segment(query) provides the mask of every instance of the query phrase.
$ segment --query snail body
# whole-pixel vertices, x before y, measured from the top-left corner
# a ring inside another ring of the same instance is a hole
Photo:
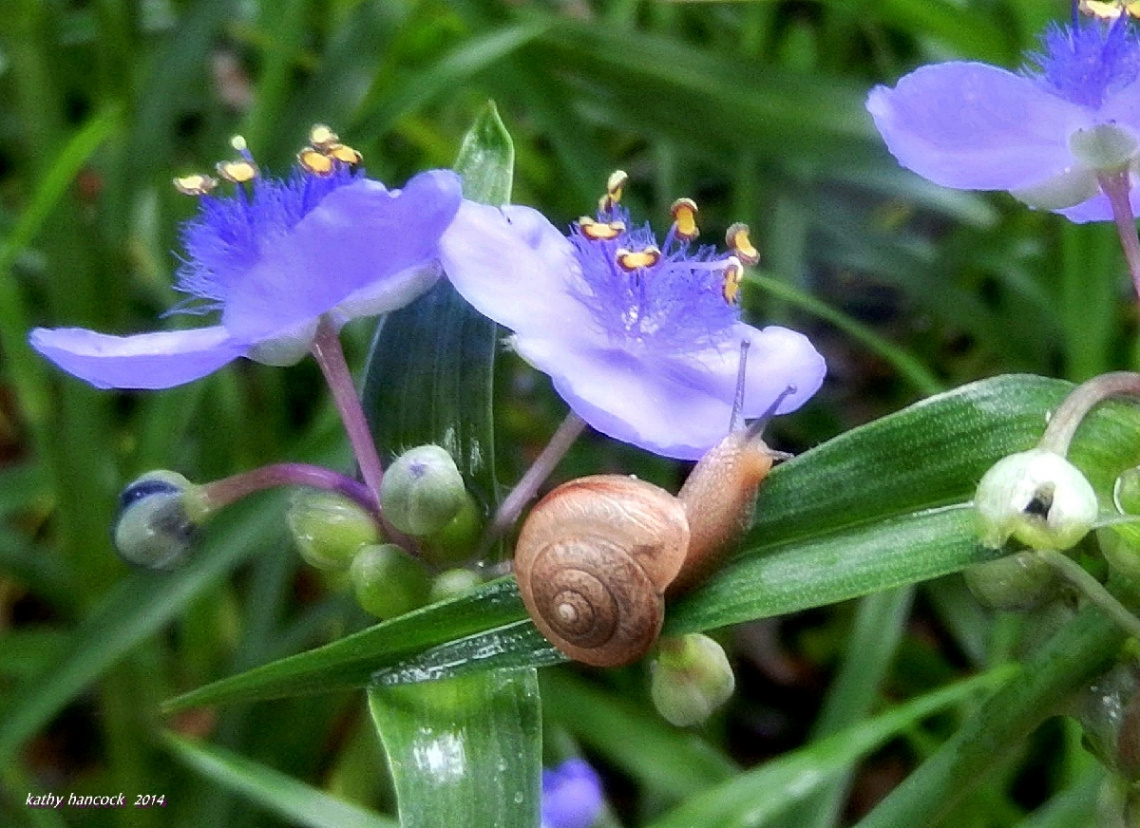
[[[692,586],[711,571],[721,554],[738,540],[751,522],[756,490],[772,466],[774,455],[751,430],[732,432],[700,460],[677,496],[643,480],[615,475],[598,475],[573,480],[553,490],[534,507],[524,524],[516,546],[514,566],[524,604],[539,631],[568,657],[595,666],[617,666],[638,660],[654,645],[663,623],[666,592],[672,596]]]

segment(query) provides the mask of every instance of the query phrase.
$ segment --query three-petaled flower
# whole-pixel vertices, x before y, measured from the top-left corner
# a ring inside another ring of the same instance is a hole
[[[684,198],[674,206],[675,222],[661,245],[648,226],[630,228],[628,212],[618,203],[625,174],[616,173],[595,219],[583,216],[567,238],[536,210],[521,206],[493,207],[465,202],[441,242],[441,261],[452,284],[476,309],[513,331],[512,346],[526,361],[551,376],[556,390],[576,414],[600,432],[665,456],[695,460],[723,438],[731,424],[742,351],[748,349],[740,416],[750,418],[795,410],[819,388],[825,372],[824,361],[804,335],[775,325],[760,330],[741,322],[735,299],[745,259],[753,252],[742,224],[729,229],[731,253],[696,245],[695,204]]]
[[[182,226],[182,239],[187,255],[179,271],[178,289],[197,302],[175,308],[175,312],[221,312],[218,325],[156,332],[120,337],[78,328],[35,329],[29,338],[33,347],[66,371],[98,387],[161,389],[181,384],[209,374],[240,356],[279,366],[295,363],[309,351],[322,319],[337,326],[354,317],[378,314],[409,303],[438,279],[437,248],[439,238],[456,213],[461,200],[460,180],[452,171],[437,170],[415,175],[402,190],[390,190],[352,168],[356,158],[323,126],[313,132],[326,137],[301,153],[299,165],[286,180],[257,177],[257,169],[240,139],[234,141],[244,158],[218,168],[237,167],[241,183],[229,197],[214,197],[206,176],[193,177],[201,195],[199,215]]]
[[[1105,175],[1125,175],[1135,183],[1137,160],[1140,155],[1140,45],[1127,14],[1119,14],[1114,21],[1075,21],[1070,25],[1053,24],[1041,35],[1042,52],[1028,56],[1030,64],[1020,74],[978,62],[950,62],[922,67],[902,78],[894,89],[880,86],[871,91],[866,105],[889,148],[902,165],[940,185],[960,189],[1007,190],[1030,206],[1056,211],[1076,223],[1114,219],[1112,206],[1101,188]],[[1140,195],[1132,185],[1130,194],[1133,216],[1140,205]]]

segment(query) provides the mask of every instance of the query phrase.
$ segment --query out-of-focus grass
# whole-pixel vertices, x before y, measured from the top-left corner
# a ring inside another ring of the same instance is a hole
[[[101,0],[85,3],[2,0],[0,34],[0,625],[0,824],[253,825],[275,819],[171,758],[161,729],[203,736],[254,761],[380,811],[393,808],[360,696],[318,696],[159,719],[159,701],[225,675],[337,637],[365,623],[340,588],[299,567],[280,528],[281,500],[269,498],[225,516],[192,569],[169,577],[130,574],[110,550],[107,528],[119,488],[140,472],[165,466],[204,481],[280,458],[347,464],[347,451],[311,364],[283,371],[242,363],[187,388],[145,395],[97,392],[45,366],[24,344],[31,325],[83,325],[120,333],[182,323],[157,318],[171,303],[177,225],[194,207],[170,188],[171,175],[206,168],[226,154],[229,134],[243,132],[264,168],[283,170],[314,120],[328,122],[364,153],[371,174],[396,185],[418,169],[449,163],[469,122],[489,97],[495,99],[518,149],[515,201],[537,205],[560,223],[589,211],[612,168],[628,170],[633,213],[662,225],[676,196],[697,198],[709,239],[737,219],[749,222],[778,290],[746,287],[745,308],[757,318],[796,325],[812,334],[832,367],[827,387],[809,409],[777,427],[773,441],[789,449],[808,446],[915,399],[924,391],[1007,370],[1081,378],[1130,363],[1125,279],[1111,230],[1027,212],[1007,197],[945,192],[896,169],[861,107],[867,90],[923,62],[957,56],[1014,66],[1046,18],[1065,15],[1067,4],[1033,0],[746,2],[299,0]],[[747,630],[730,647],[740,668],[740,691],[729,711],[695,739],[707,765],[732,769],[855,722],[886,695],[912,695],[931,687],[921,676],[954,677],[987,637],[1005,634],[935,583],[917,601],[919,636],[908,635],[897,605],[838,608]],[[544,384],[505,358],[499,383],[518,392],[499,408],[499,479],[511,482],[561,413]],[[163,810],[37,812],[24,807],[26,794],[46,792],[165,794]],[[851,808],[946,736],[936,721],[863,769]],[[566,461],[568,471],[617,467],[667,482],[675,470],[594,440]],[[1013,768],[980,795],[992,823],[961,813],[956,825],[1004,824],[1035,802],[1014,796]],[[667,793],[625,781],[616,783],[625,824],[643,824],[676,804]],[[889,625],[881,671],[850,668],[867,612]],[[591,677],[588,694],[645,697],[641,677],[631,671]],[[1026,760],[1075,779],[1083,762],[1071,739]],[[550,733],[565,735],[557,709],[576,705],[575,680],[552,682]],[[844,798],[839,786],[814,802],[815,825],[831,824]],[[347,330],[358,370],[369,330],[359,323]],[[583,745],[605,742],[580,732],[598,726],[575,719],[570,729]],[[593,757],[617,780],[622,766],[601,752]],[[794,300],[806,293],[830,307],[830,316]],[[824,695],[828,715],[812,725]]]

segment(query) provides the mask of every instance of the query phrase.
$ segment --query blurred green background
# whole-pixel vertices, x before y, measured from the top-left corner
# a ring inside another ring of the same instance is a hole
[[[201,482],[283,458],[349,467],[348,448],[311,362],[284,371],[244,362],[184,388],[149,394],[97,392],[49,367],[26,346],[29,327],[78,325],[121,334],[153,329],[172,303],[179,223],[196,209],[169,181],[229,156],[228,137],[242,133],[264,170],[284,172],[314,121],[328,123],[364,155],[369,174],[395,186],[420,169],[450,165],[472,118],[493,98],[518,153],[514,197],[565,224],[591,211],[612,169],[630,172],[626,204],[663,230],[674,198],[694,197],[709,240],[735,221],[747,221],[764,259],[745,287],[744,306],[753,320],[787,323],[810,334],[829,361],[829,380],[814,402],[774,428],[773,445],[796,452],[944,388],[1001,372],[1030,372],[1073,379],[1135,365],[1133,308],[1113,230],[1026,211],[1007,196],[944,191],[896,167],[862,109],[866,92],[922,63],[957,57],[1016,67],[1046,21],[1069,15],[1064,0],[836,0],[813,2],[278,0],[0,0],[0,825],[292,825],[187,767],[157,736],[163,727],[208,740],[372,810],[394,812],[382,755],[358,691],[198,711],[167,720],[157,712],[163,698],[335,638],[370,623],[341,584],[300,565],[281,528],[285,496],[268,495],[234,508],[210,528],[200,562],[171,576],[133,573],[110,550],[108,525],[120,487],[143,471],[169,467]],[[547,671],[548,739],[569,750],[583,746],[605,775],[615,820],[638,826],[703,783],[801,744],[812,730],[856,619],[854,604],[744,626],[723,637],[737,671],[739,692],[726,711],[688,739],[707,765],[655,774],[652,756],[623,756],[613,729],[646,698],[642,673]],[[916,590],[913,612],[892,626],[865,701],[906,698],[984,665],[993,621],[969,601],[959,579]],[[1048,794],[1088,768],[1072,728],[1046,727],[1019,763],[955,820],[958,825],[1012,825],[1044,800],[1017,782],[1030,772]],[[515,481],[564,413],[545,381],[509,356],[499,361],[498,480]],[[897,741],[865,763],[837,820],[851,823],[952,729],[935,724]],[[558,474],[630,470],[675,487],[685,470],[596,438],[584,438]],[[27,793],[165,794],[161,809],[37,811],[24,806]],[[345,330],[350,363],[360,370],[371,332],[367,320]],[[573,711],[585,700],[617,718],[579,721]]]

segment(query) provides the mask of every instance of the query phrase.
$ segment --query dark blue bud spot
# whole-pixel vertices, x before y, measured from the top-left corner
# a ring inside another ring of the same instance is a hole
[[[122,491],[119,497],[119,509],[120,513],[139,501],[156,494],[180,494],[181,488],[168,481],[157,479],[144,479],[131,484]]]

